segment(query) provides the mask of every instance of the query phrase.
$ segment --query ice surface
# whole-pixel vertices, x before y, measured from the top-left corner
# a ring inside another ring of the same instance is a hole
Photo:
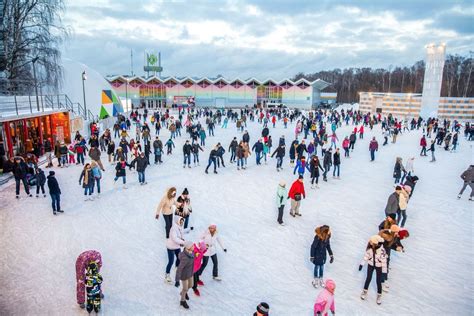
[[[333,232],[331,242],[336,262],[325,265],[325,277],[336,281],[336,309],[338,315],[470,315],[473,309],[473,220],[474,202],[468,202],[469,187],[460,201],[455,198],[463,182],[459,176],[473,160],[473,144],[461,137],[458,153],[449,153],[438,147],[436,163],[429,163],[429,157],[418,157],[420,130],[401,135],[396,143],[381,148],[372,164],[369,160],[368,143],[372,135],[383,141],[379,126],[372,131],[367,128],[364,140],[358,140],[350,159],[342,158],[341,179],[320,183],[320,189],[311,191],[307,173],[305,179],[307,198],[301,204],[302,217],[294,219],[288,215],[289,202],[285,209],[285,227],[278,226],[275,194],[278,182],[283,179],[290,185],[295,178],[286,155],[282,172],[276,173],[276,159],[270,159],[268,165],[256,166],[254,154],[250,157],[248,170],[237,171],[236,166],[228,163],[229,153],[225,154],[226,168],[219,169],[219,175],[203,173],[211,147],[219,141],[227,148],[233,136],[242,137],[231,122],[228,129],[216,128],[216,137],[207,137],[205,152],[200,154],[201,167],[183,169],[181,148],[186,137],[178,138],[173,156],[164,156],[164,164],[160,166],[151,165],[146,172],[148,185],[139,187],[136,173],[126,171],[129,188],[125,190],[118,184],[113,188],[114,167],[107,164],[102,183],[102,199],[84,202],[82,189],[78,182],[81,167],[54,168],[63,193],[61,197],[64,214],[53,217],[49,198],[26,198],[23,192],[19,201],[15,199],[13,181],[0,189],[0,315],[86,315],[85,311],[78,308],[75,299],[75,260],[82,251],[94,248],[103,254],[104,299],[102,315],[252,315],[258,302],[264,301],[270,304],[272,315],[313,315],[313,306],[318,292],[311,286],[313,267],[309,260],[309,251],[316,225],[329,224]],[[189,312],[179,307],[179,289],[163,283],[167,260],[163,219],[155,220],[155,209],[165,190],[176,185],[179,193],[188,188],[193,206],[191,224],[196,228],[187,237],[195,242],[208,224],[215,223],[229,252],[218,251],[220,282],[212,281],[210,263],[202,277],[201,297],[196,297],[190,290]],[[390,278],[390,293],[384,294],[382,306],[376,306],[375,279],[371,284],[368,299],[362,302],[359,297],[367,270],[357,271],[369,237],[377,232],[377,227],[383,218],[386,199],[393,189],[393,166],[397,155],[406,158],[415,156],[415,170],[420,179],[408,208],[407,226],[412,236],[404,242],[406,253],[392,253]],[[274,149],[281,135],[285,134],[288,147],[293,137],[294,125],[285,130],[279,122],[276,129],[270,128]],[[260,134],[261,125],[250,122],[249,129],[252,145]],[[336,131],[341,140],[354,126],[344,127]],[[162,140],[166,141],[167,131],[162,131]]]

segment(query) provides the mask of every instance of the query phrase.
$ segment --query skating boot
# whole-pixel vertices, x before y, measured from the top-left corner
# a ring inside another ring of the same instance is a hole
[[[180,303],[180,307],[181,306],[186,309],[189,309],[189,306],[186,301],[181,301]]]
[[[459,195],[458,194],[457,199],[461,199],[461,195]]]
[[[311,189],[315,189],[315,188],[314,184],[311,184]]]
[[[218,281],[222,281],[222,280],[219,276],[215,276],[214,278],[213,276],[213,280]]]
[[[379,306],[382,302],[382,294],[377,294],[376,302]]]
[[[321,287],[324,288],[325,288],[325,284],[323,278],[320,278],[319,281]]]
[[[165,277],[165,282],[169,284],[173,283],[172,282],[170,275],[171,274],[166,274]]]
[[[385,292],[388,293],[389,291],[389,285],[387,283],[383,283],[382,285],[382,289],[384,293]]]
[[[314,278],[314,280],[312,282],[313,287],[317,289],[319,286],[319,280],[318,278]]]
[[[43,197],[46,197],[46,194],[43,194]]]
[[[19,199],[19,195],[16,195],[16,199]]]
[[[127,185],[124,184],[123,187],[123,189],[128,189]]]
[[[364,300],[367,298],[367,290],[363,290],[360,296],[361,299]]]
[[[197,289],[195,289],[193,290],[195,295],[198,296],[200,296],[200,291]]]
[[[200,280],[197,281],[198,286],[204,286],[204,283]]]
[[[187,293],[185,295],[185,299],[188,300],[189,300],[189,297]]]
[[[62,213],[64,213],[64,210],[57,210],[57,212]]]

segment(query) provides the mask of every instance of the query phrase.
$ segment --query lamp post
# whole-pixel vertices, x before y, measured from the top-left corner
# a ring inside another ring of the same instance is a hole
[[[87,119],[87,111],[86,104],[85,87],[85,80],[87,80],[86,73],[84,70],[82,73],[82,83],[83,93],[84,111],[84,117],[86,121]]]
[[[36,57],[31,60],[31,61],[33,65],[33,75],[34,79],[35,93],[36,99],[37,109],[38,113],[40,110],[39,105],[38,88],[36,74],[35,63],[38,61],[39,57]]]

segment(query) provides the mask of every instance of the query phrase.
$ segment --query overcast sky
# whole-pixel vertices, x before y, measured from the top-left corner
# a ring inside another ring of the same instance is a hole
[[[298,73],[349,67],[387,67],[391,65],[410,65],[424,57],[424,46],[430,42],[447,43],[447,53],[467,55],[474,47],[474,1],[424,0],[399,1],[378,0],[356,1],[317,0],[299,1],[284,0],[250,1],[218,0],[211,1],[105,0],[67,0],[64,22],[73,29],[72,36],[65,46],[63,56],[86,64],[104,75],[117,74],[131,74],[130,49],[134,52],[133,65],[135,74],[143,75],[144,51],[162,51],[163,76],[214,76],[221,74],[228,78],[239,77],[245,79],[252,76],[263,79],[269,77],[281,79]]]

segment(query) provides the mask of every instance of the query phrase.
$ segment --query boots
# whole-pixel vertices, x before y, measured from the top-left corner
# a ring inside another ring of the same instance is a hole
[[[382,302],[382,294],[377,294],[376,302],[379,306]]]
[[[319,282],[321,287],[324,288],[325,288],[325,284],[322,277],[321,279],[320,277]]]
[[[172,282],[170,275],[171,274],[166,274],[165,277],[165,282],[169,284],[173,283]]]
[[[360,298],[363,300],[365,300],[367,297],[367,290],[364,289],[361,294]]]
[[[180,303],[180,307],[181,306],[186,309],[189,309],[189,306],[186,301],[181,301]]]
[[[319,280],[318,278],[314,278],[314,280],[312,282],[313,287],[317,289],[319,286]]]

